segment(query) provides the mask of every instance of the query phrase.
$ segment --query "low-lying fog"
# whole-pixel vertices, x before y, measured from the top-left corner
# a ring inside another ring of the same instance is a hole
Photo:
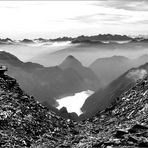
[[[116,55],[124,56],[130,58],[136,58],[144,54],[148,54],[148,43],[125,43],[119,44],[115,43],[97,44],[73,44],[69,42],[47,42],[45,43],[17,43],[9,45],[1,44],[0,46],[0,50],[3,50],[9,52],[14,55],[18,57],[21,60],[25,62],[29,61],[31,62],[35,62],[41,64],[45,66],[52,66],[59,65],[67,56],[72,55],[82,63],[83,65],[88,66],[93,63],[96,59],[106,57],[110,57]],[[114,80],[122,74],[128,70],[133,67],[136,67],[143,64],[148,61],[148,57],[147,55],[135,60],[129,60],[119,57],[121,60],[114,58],[110,60],[107,60],[103,61],[100,65],[100,62],[96,63],[90,67],[99,79],[104,86],[108,84]],[[58,109],[65,107],[67,108],[68,112],[75,112],[79,115],[82,114],[81,109],[85,101],[90,95],[94,93],[93,91],[89,90],[90,91],[85,91],[77,93],[72,96],[67,96],[58,100],[57,100],[59,104]]]
[[[131,58],[137,58],[137,57],[148,53],[148,43],[127,43],[119,44],[113,43],[101,45],[101,44],[96,45],[86,44],[78,45],[80,44],[72,44],[69,42],[49,42],[45,43],[38,43],[26,44],[22,43],[11,45],[0,45],[0,50],[4,50],[9,52],[15,55],[23,61],[28,62],[26,61],[36,62],[41,64],[45,66],[53,66],[57,65],[63,61],[68,55],[72,55],[79,60],[82,64],[87,66],[89,65],[97,59],[99,58],[108,57],[115,55],[125,56]]]
[[[6,51],[16,56],[21,60],[25,62],[32,61],[31,59],[32,59],[37,56],[39,56],[43,54],[49,54],[51,53],[59,50],[70,46],[69,41],[65,42],[54,42],[38,43],[27,43],[29,44],[22,43],[14,44],[6,45],[8,44],[4,45],[5,44],[1,45],[0,46],[0,50],[2,51]],[[35,59],[37,60],[33,60],[37,62],[39,60]],[[39,64],[44,64],[42,63],[41,63]]]
[[[56,108],[61,109],[62,107],[66,107],[68,112],[70,113],[74,112],[78,114],[76,115],[81,115],[82,113],[81,108],[83,105],[85,101],[88,97],[94,93],[94,91],[88,90],[87,91],[83,91],[75,94],[73,96],[69,96],[62,98],[56,101],[59,103],[59,106]]]

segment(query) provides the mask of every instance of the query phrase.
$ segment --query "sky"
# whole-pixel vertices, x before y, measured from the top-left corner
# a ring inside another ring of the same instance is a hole
[[[0,38],[4,38],[9,37],[15,39],[30,38],[30,39],[42,37],[43,38],[55,38],[59,37],[68,36],[75,37],[81,35],[91,35],[111,33],[112,34],[124,34],[129,35],[148,34],[148,0],[100,0],[96,1],[0,1]]]

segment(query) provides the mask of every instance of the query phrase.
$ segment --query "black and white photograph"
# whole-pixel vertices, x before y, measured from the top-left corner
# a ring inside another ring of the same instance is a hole
[[[0,148],[148,148],[148,0],[97,0],[95,1],[89,0],[84,1],[74,0],[65,1],[61,0],[35,0],[19,1],[0,1]]]

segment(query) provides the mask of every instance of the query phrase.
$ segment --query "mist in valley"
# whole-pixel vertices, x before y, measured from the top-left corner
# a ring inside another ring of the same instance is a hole
[[[148,43],[124,43],[120,44],[116,43],[107,43],[103,45],[79,44],[73,44],[68,41],[66,42],[52,42],[42,43],[22,44],[23,43],[8,45],[0,45],[0,50],[2,51],[6,51],[16,56],[20,59],[25,62],[29,62],[27,61],[38,63],[48,67],[53,66],[59,65],[67,56],[72,55],[78,59],[84,66],[90,66],[96,59],[110,57],[115,55],[120,56],[124,56],[132,59],[137,58],[145,54],[148,54],[147,47],[148,47]]]
[[[136,147],[148,147],[148,0],[113,0],[81,1],[40,1],[0,1],[0,69],[0,147],[6,147],[11,148],[15,147],[22,148],[67,148],[82,148],[87,147],[91,148]]]

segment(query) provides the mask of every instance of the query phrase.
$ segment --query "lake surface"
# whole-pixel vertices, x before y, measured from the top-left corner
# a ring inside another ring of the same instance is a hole
[[[70,96],[69,96],[62,98],[56,101],[59,103],[59,106],[56,108],[61,109],[62,107],[66,107],[68,112],[70,113],[73,112],[77,113],[78,115],[82,114],[81,108],[83,105],[85,101],[88,97],[94,93],[94,91],[88,90],[87,91],[83,91],[75,94],[76,95]]]

